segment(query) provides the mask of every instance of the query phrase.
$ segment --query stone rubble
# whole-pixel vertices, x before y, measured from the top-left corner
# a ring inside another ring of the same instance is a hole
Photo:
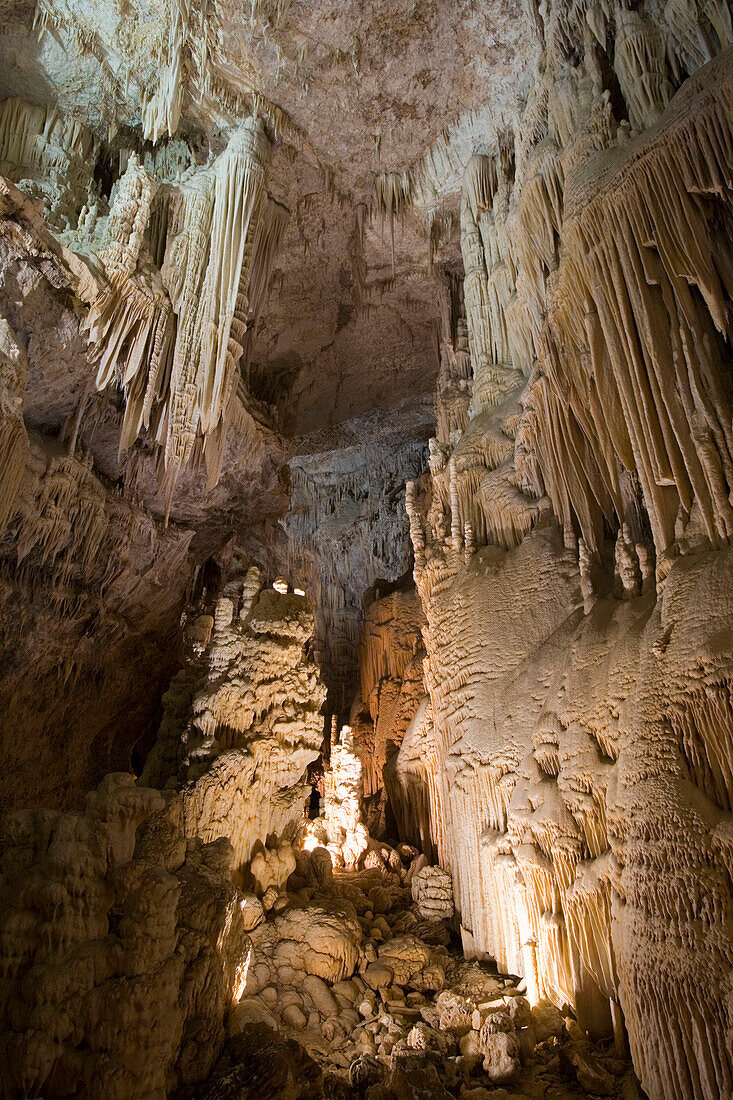
[[[368,1100],[403,1100],[414,1097],[452,1097],[464,1100],[536,1100],[553,1097],[610,1096],[625,1100],[642,1096],[628,1059],[620,1059],[611,1045],[594,1043],[580,1030],[568,1005],[563,1013],[547,1001],[530,1006],[519,980],[500,976],[492,964],[465,961],[451,944],[447,920],[434,917],[428,921],[418,910],[406,882],[418,853],[407,852],[407,861],[393,859],[395,851],[383,843],[381,868],[323,873],[331,860],[325,848],[297,852],[298,864],[283,896],[283,909],[251,933],[253,955],[241,1001],[228,1012],[226,1045],[205,1094],[206,1098],[253,1097],[244,1050],[256,1043],[263,1050],[278,1048],[283,1058],[276,1089],[263,1084],[259,1097],[350,1097]],[[423,868],[412,880],[430,871],[441,882],[441,868]],[[297,1073],[305,1051],[309,1072]]]

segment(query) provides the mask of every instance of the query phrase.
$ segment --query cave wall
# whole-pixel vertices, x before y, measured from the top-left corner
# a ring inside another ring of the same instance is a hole
[[[0,1011],[0,1082],[4,1096],[69,1095],[79,1090],[91,1098],[165,1096],[204,1079],[218,1057],[225,1036],[224,1015],[244,989],[251,952],[247,899],[229,880],[235,855],[225,837],[209,844],[184,837],[180,802],[166,802],[160,792],[136,785],[130,774],[110,773],[88,796],[83,811],[19,809],[4,816],[0,847],[4,875],[0,887],[0,934],[2,938],[2,1007]]]
[[[731,886],[730,533],[731,455],[729,238],[731,151],[730,17],[724,4],[702,12],[667,4],[663,34],[657,10],[552,5],[542,11],[546,48],[516,134],[499,133],[496,153],[473,156],[466,169],[461,217],[465,308],[474,377],[468,423],[431,444],[430,477],[408,487],[416,581],[426,619],[425,698],[406,733],[395,767],[412,820],[422,820],[451,874],[467,951],[492,953],[507,970],[525,974],[534,995],[575,1004],[582,1025],[599,1034],[625,1022],[637,1072],[650,1097],[718,1097],[731,1088]]]
[[[175,668],[180,601],[192,569],[187,558],[193,532],[177,527],[163,528],[135,496],[126,495],[94,466],[93,454],[86,448],[71,448],[59,435],[72,419],[85,384],[84,340],[70,274],[54,242],[25,198],[9,186],[2,192],[0,304],[2,315],[2,427],[3,496],[0,559],[2,617],[0,692],[3,701],[2,746],[4,761],[1,798],[5,807],[28,805],[81,806],[88,790],[110,769],[128,769],[132,745],[153,724],[161,690]],[[126,728],[120,729],[120,714],[126,713]]]
[[[404,507],[406,483],[424,471],[428,455],[427,441],[435,425],[431,397],[421,395],[391,411],[381,411],[341,424],[331,432],[317,433],[301,441],[300,452],[290,460],[291,497],[285,525],[288,537],[289,573],[300,578],[317,600],[317,621],[314,648],[329,691],[328,710],[346,718],[358,676],[358,650],[364,616],[364,602],[376,582],[395,583],[410,572],[412,561],[409,527]]]
[[[238,532],[256,547],[259,528],[284,510],[287,497],[280,471],[289,446],[273,429],[266,409],[248,396],[238,365],[268,285],[271,261],[287,216],[263,188],[268,145],[261,131],[246,128],[213,166],[195,175],[190,148],[180,141],[142,163],[128,147],[119,153],[120,173],[108,194],[94,174],[102,159],[101,142],[81,125],[47,109],[9,98],[0,105],[0,456],[3,468],[0,516],[2,746],[6,763],[0,797],[5,807],[28,805],[80,808],[87,793],[109,769],[128,769],[147,752],[160,717],[160,697],[181,660],[180,616],[199,569]],[[206,238],[215,232],[242,237],[228,275],[233,285],[221,287],[216,257],[229,252]],[[223,343],[203,368],[194,334],[221,328]],[[232,178],[247,201],[227,209],[219,177]],[[160,272],[169,242],[171,257],[165,286]],[[174,187],[187,172],[188,186]]]
[[[608,997],[623,1007],[637,1071],[650,1095],[716,1095],[728,1071],[730,941],[717,935],[730,919],[730,613],[730,552],[698,554],[675,565],[657,602],[651,594],[626,601],[602,598],[584,615],[578,576],[553,527],[538,530],[513,551],[479,550],[464,569],[442,575],[440,594],[423,590],[429,619],[429,681],[434,720],[407,734],[397,768],[415,772],[428,793],[431,830],[442,864],[451,868],[467,949],[492,952],[508,970],[526,974],[537,995],[574,1003],[585,1026],[603,1031]],[[475,628],[475,616],[501,626],[502,643]],[[406,784],[406,800],[420,811],[422,787]],[[523,611],[511,634],[506,604]],[[701,1034],[692,1021],[702,1013],[710,1023]],[[521,589],[532,594],[526,605],[517,600]]]

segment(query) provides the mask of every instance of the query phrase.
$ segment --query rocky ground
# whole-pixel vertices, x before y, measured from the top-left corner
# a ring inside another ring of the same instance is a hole
[[[562,1012],[546,1001],[531,1008],[520,979],[500,975],[489,962],[466,961],[451,936],[448,920],[425,919],[425,889],[410,889],[423,858],[404,844],[397,850],[372,844],[362,871],[334,873],[330,855],[324,848],[297,853],[297,866],[284,892],[266,894],[260,923],[250,932],[253,946],[244,998],[229,1012],[227,1045],[206,1085],[195,1090],[200,1100],[254,1100],[358,1097],[367,1100],[450,1100],[537,1100],[541,1098],[614,1097],[618,1100],[639,1100],[643,1095],[628,1060],[619,1057],[612,1043],[592,1043],[581,1030],[568,1007]],[[177,1100],[193,1100],[193,1092],[180,1092]]]

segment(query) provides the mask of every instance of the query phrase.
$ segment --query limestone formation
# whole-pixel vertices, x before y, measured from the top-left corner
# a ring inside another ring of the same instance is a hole
[[[239,571],[237,567],[212,602],[213,615],[204,615],[205,605],[192,610],[188,658],[164,698],[166,709],[157,741],[143,770],[142,781],[168,791],[181,790],[186,835],[211,841],[224,836],[232,844],[238,869],[248,867],[259,897],[272,887],[282,888],[296,864],[288,837],[293,838],[301,821],[306,792],[306,768],[318,755],[324,719],[318,714],[325,695],[316,667],[303,651],[313,629],[313,614],[306,598],[261,585],[257,568]]]
[[[430,402],[421,398],[390,414],[377,413],[341,424],[334,440],[320,433],[309,440],[307,452],[297,456],[290,463],[292,498],[286,521],[292,556],[297,560],[308,591],[320,592],[314,650],[327,676],[330,709],[346,718],[351,703],[353,680],[358,668],[364,592],[377,582],[396,583],[410,568],[410,539],[403,495],[405,482],[419,475],[425,464],[427,439],[432,429]]]
[[[265,1100],[536,1100],[553,1096],[709,1100],[733,1097],[733,7],[730,0],[371,0],[160,0],[0,0],[0,1091],[3,1096],[127,1100]]]
[[[454,912],[452,892],[452,884],[450,875],[441,868],[433,866],[427,866],[415,873],[411,880],[411,890],[413,899],[421,916],[429,920],[450,919]]]
[[[149,171],[132,151],[110,197],[108,212],[100,209],[90,171],[98,151],[93,138],[79,124],[65,125],[53,111],[43,111],[16,100],[7,100],[0,115],[0,159],[26,192],[39,192],[23,175],[26,168],[43,177],[44,171],[63,176],[68,192],[40,190],[51,226],[62,240],[81,251],[72,261],[79,295],[90,307],[85,323],[97,369],[95,385],[101,391],[114,382],[124,393],[125,410],[119,448],[126,449],[144,432],[160,447],[168,515],[179,470],[194,460],[205,462],[209,487],[219,479],[227,429],[232,416],[250,419],[239,377],[239,362],[248,343],[247,330],[258,320],[287,220],[287,211],[266,194],[265,178],[270,146],[260,121],[250,119],[234,132],[223,154],[198,172],[183,162],[168,180],[172,164],[161,161]]]

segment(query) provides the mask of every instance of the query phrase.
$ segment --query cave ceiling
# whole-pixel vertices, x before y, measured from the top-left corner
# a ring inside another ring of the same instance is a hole
[[[432,393],[437,367],[432,335],[437,313],[428,244],[429,222],[437,226],[435,258],[450,267],[461,264],[457,218],[463,166],[487,137],[513,120],[537,52],[530,19],[518,0],[312,0],[190,3],[187,7],[133,0],[44,0],[38,5],[0,2],[0,98],[15,94],[39,103],[55,102],[107,142],[113,159],[117,148],[144,143],[145,108],[165,77],[171,34],[180,34],[181,112],[178,134],[191,142],[201,163],[220,152],[236,122],[256,111],[264,120],[275,147],[267,188],[292,214],[257,330],[252,360],[254,375],[287,392],[286,434],[298,437],[326,429],[374,408],[390,409],[409,396]],[[405,172],[412,184],[412,203],[390,223],[375,200],[378,174]]]

